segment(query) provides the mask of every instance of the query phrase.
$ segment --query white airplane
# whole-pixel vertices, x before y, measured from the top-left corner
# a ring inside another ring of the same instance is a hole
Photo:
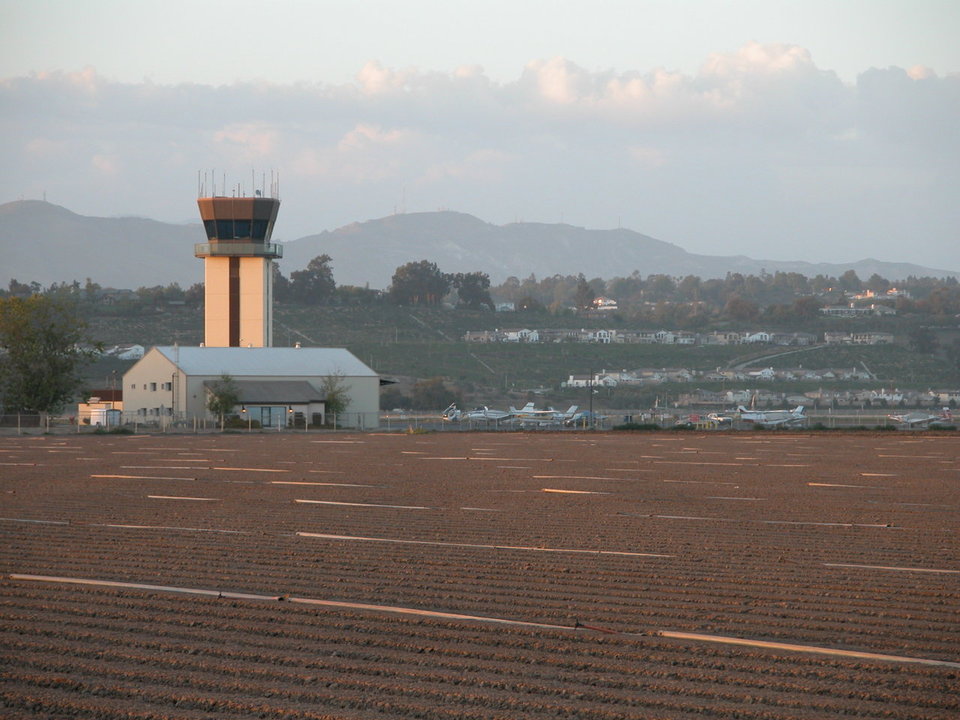
[[[546,409],[537,409],[533,402],[529,402],[519,410],[511,406],[510,411],[511,419],[522,424],[560,424],[577,414],[578,406],[572,405],[565,413],[558,411],[551,407]]]
[[[460,419],[471,421],[498,421],[511,417],[511,413],[507,411],[502,411],[493,409],[483,406],[461,414]]]
[[[577,410],[571,415],[569,411],[565,414],[566,416],[563,423],[566,427],[586,427],[595,426],[602,423],[609,416],[603,415],[599,415],[588,410]]]
[[[792,427],[800,425],[806,422],[807,418],[804,413],[804,406],[801,405],[792,410],[753,411],[741,406],[737,407],[741,420],[754,423],[766,427]]]
[[[494,421],[504,420],[513,417],[511,412],[495,410],[487,407],[479,407],[469,411],[461,411],[454,402],[442,412],[440,418],[445,421],[452,422],[472,421],[470,422],[485,421],[489,422]]]
[[[708,420],[716,427],[725,427],[732,426],[733,422],[733,418],[728,415],[717,413],[709,413],[707,416]]]
[[[953,418],[952,413],[948,407],[944,407],[939,415],[934,415],[918,411],[909,413],[888,415],[887,417],[896,422],[909,428],[920,427],[935,427],[953,423]]]
[[[443,421],[456,422],[460,420],[462,416],[462,412],[457,407],[455,403],[451,403],[444,411],[442,411],[440,416]]]
[[[703,428],[718,428],[731,426],[733,421],[731,417],[712,412],[708,414],[698,414],[694,413],[689,415],[679,417],[675,422],[675,426],[692,428],[696,427]]]

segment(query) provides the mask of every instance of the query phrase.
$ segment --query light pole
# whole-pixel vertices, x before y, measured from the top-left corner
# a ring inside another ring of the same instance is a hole
[[[593,384],[594,376],[591,368],[589,371],[588,385],[589,401],[589,421],[592,427],[593,423]]]

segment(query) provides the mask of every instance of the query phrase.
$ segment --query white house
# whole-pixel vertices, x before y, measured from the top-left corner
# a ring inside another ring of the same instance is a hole
[[[221,347],[194,347],[160,346],[151,348],[123,377],[124,416],[129,420],[168,422],[172,419],[190,421],[211,418],[207,405],[211,386],[228,374],[239,390],[240,406],[234,410],[246,418],[259,421],[263,427],[285,426],[294,420],[315,425],[325,422],[324,379],[333,376],[338,378],[350,400],[345,412],[337,416],[337,425],[346,427],[377,428],[379,418],[379,376],[347,350],[339,348]]]

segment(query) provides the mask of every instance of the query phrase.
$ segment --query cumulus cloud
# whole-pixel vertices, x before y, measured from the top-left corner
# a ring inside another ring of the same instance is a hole
[[[939,76],[926,67],[870,69],[850,85],[817,64],[806,49],[793,45],[750,43],[734,52],[708,56],[697,73],[685,74],[658,68],[639,70],[588,70],[563,57],[534,60],[521,69],[515,82],[494,82],[477,66],[464,66],[447,73],[388,68],[372,60],[347,85],[242,83],[222,87],[112,83],[91,70],[0,79],[0,149],[7,165],[0,179],[0,201],[47,189],[51,198],[77,211],[105,215],[130,212],[176,221],[192,215],[192,179],[200,168],[223,168],[245,179],[252,168],[283,170],[285,202],[277,232],[290,237],[390,213],[403,192],[408,210],[448,206],[500,223],[518,216],[601,227],[622,224],[700,252],[765,253],[784,258],[825,259],[848,239],[869,237],[879,248],[874,254],[899,259],[931,243],[930,257],[948,248],[960,270],[956,201],[960,147],[960,75]],[[855,201],[860,187],[868,201],[884,208],[875,218],[863,207],[839,208],[831,197]],[[905,197],[902,189],[924,177],[923,200]],[[866,182],[871,173],[885,182]]]
[[[247,164],[268,161],[277,149],[278,131],[274,128],[266,125],[255,123],[251,124],[231,124],[213,133],[213,142],[220,146],[222,154],[226,157],[237,158]]]

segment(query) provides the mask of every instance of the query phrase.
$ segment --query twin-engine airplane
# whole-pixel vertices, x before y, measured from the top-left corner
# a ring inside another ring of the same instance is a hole
[[[742,406],[738,407],[740,419],[747,422],[751,422],[764,427],[794,427],[806,423],[807,417],[804,413],[804,406],[801,405],[792,410],[751,411]]]

